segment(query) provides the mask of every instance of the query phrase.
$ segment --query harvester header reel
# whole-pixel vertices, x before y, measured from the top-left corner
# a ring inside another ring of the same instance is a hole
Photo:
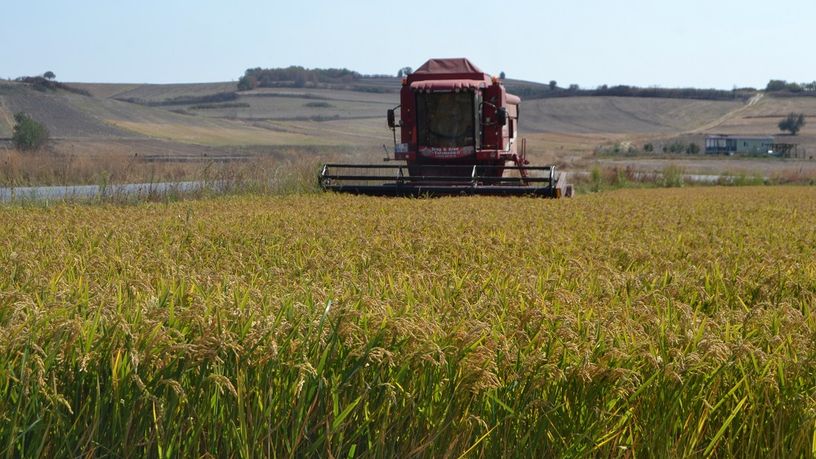
[[[565,174],[556,172],[554,166],[496,166],[484,165],[462,166],[442,166],[436,165],[428,168],[430,172],[419,175],[409,175],[407,165],[349,164],[324,164],[318,178],[319,185],[324,190],[357,194],[383,196],[429,196],[473,195],[558,197],[571,195],[571,188],[567,189],[564,185]],[[519,177],[496,177],[492,169],[500,168],[506,171],[518,171]],[[469,170],[469,174],[463,173],[465,169]]]

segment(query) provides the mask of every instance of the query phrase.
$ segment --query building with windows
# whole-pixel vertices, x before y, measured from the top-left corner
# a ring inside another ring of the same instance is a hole
[[[721,154],[732,155],[736,154],[757,155],[761,155],[774,154],[774,147],[775,141],[773,136],[749,136],[727,135],[708,135],[705,139],[705,152],[708,154]]]

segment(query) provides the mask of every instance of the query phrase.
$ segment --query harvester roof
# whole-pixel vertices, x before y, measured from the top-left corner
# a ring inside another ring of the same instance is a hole
[[[408,84],[420,81],[435,80],[457,80],[471,82],[475,81],[479,83],[483,82],[487,84],[491,83],[491,77],[465,58],[449,58],[445,59],[430,59],[419,68],[408,76]]]
[[[474,74],[473,76],[478,78],[481,76],[488,77],[485,73],[466,58],[452,58],[440,59],[438,58],[429,60],[414,72],[414,74]]]
[[[441,59],[437,58],[429,60],[407,78],[407,82],[412,90],[422,92],[467,90],[468,89],[476,90],[485,88],[493,83],[493,79],[466,58],[449,58]],[[521,99],[516,96],[508,93],[506,95],[508,103],[519,104]]]

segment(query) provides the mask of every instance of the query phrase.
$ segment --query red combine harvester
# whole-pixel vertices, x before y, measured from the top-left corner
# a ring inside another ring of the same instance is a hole
[[[500,80],[484,73],[467,59],[431,59],[404,80],[400,94],[400,105],[388,111],[387,121],[394,134],[394,160],[405,161],[405,165],[363,164],[324,164],[319,176],[320,187],[327,190],[360,194],[397,196],[477,194],[484,195],[526,195],[558,198],[572,195],[572,187],[566,184],[566,174],[556,172],[554,166],[529,166],[526,157],[526,141],[518,137],[518,127],[520,98],[507,93]],[[400,121],[396,121],[395,110],[400,108]],[[396,138],[396,128],[400,128],[400,143]]]

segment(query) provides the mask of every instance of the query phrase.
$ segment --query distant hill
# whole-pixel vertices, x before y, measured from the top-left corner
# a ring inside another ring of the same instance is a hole
[[[236,84],[236,89],[243,91],[261,88],[286,88],[347,90],[367,92],[395,92],[399,90],[401,78],[381,75],[369,76],[345,68],[311,69],[298,66],[292,66],[284,68],[248,68]],[[583,89],[574,84],[566,88],[558,87],[554,80],[550,85],[521,80],[505,79],[504,84],[511,93],[527,99],[579,97],[633,97],[706,100],[738,100],[747,101],[758,92],[752,88],[735,89],[731,91],[714,89],[641,87],[622,85],[611,86],[603,85],[594,89]],[[803,89],[797,84],[796,88]]]
[[[46,124],[58,142],[71,142],[72,148],[81,149],[83,144],[73,140],[122,141],[156,140],[168,145],[198,145],[216,148],[241,148],[264,146],[279,148],[334,147],[363,152],[373,157],[382,156],[382,145],[391,145],[391,133],[385,125],[385,110],[398,105],[399,78],[378,77],[361,79],[342,89],[318,87],[278,87],[236,92],[235,82],[160,85],[140,84],[69,83],[72,88],[87,92],[88,96],[63,90],[38,91],[20,82],[0,82],[0,137],[10,137],[14,112],[25,111]],[[775,123],[790,110],[816,117],[816,98],[755,97],[750,100],[701,100],[676,98],[588,96],[534,98],[523,94],[550,91],[549,85],[509,79],[505,82],[509,91],[522,95],[520,132],[531,139],[531,149],[585,152],[602,143],[627,140],[641,142],[649,139],[694,136],[699,141],[708,132],[765,135],[779,133]],[[786,139],[816,150],[816,120],[808,123],[798,137]]]

